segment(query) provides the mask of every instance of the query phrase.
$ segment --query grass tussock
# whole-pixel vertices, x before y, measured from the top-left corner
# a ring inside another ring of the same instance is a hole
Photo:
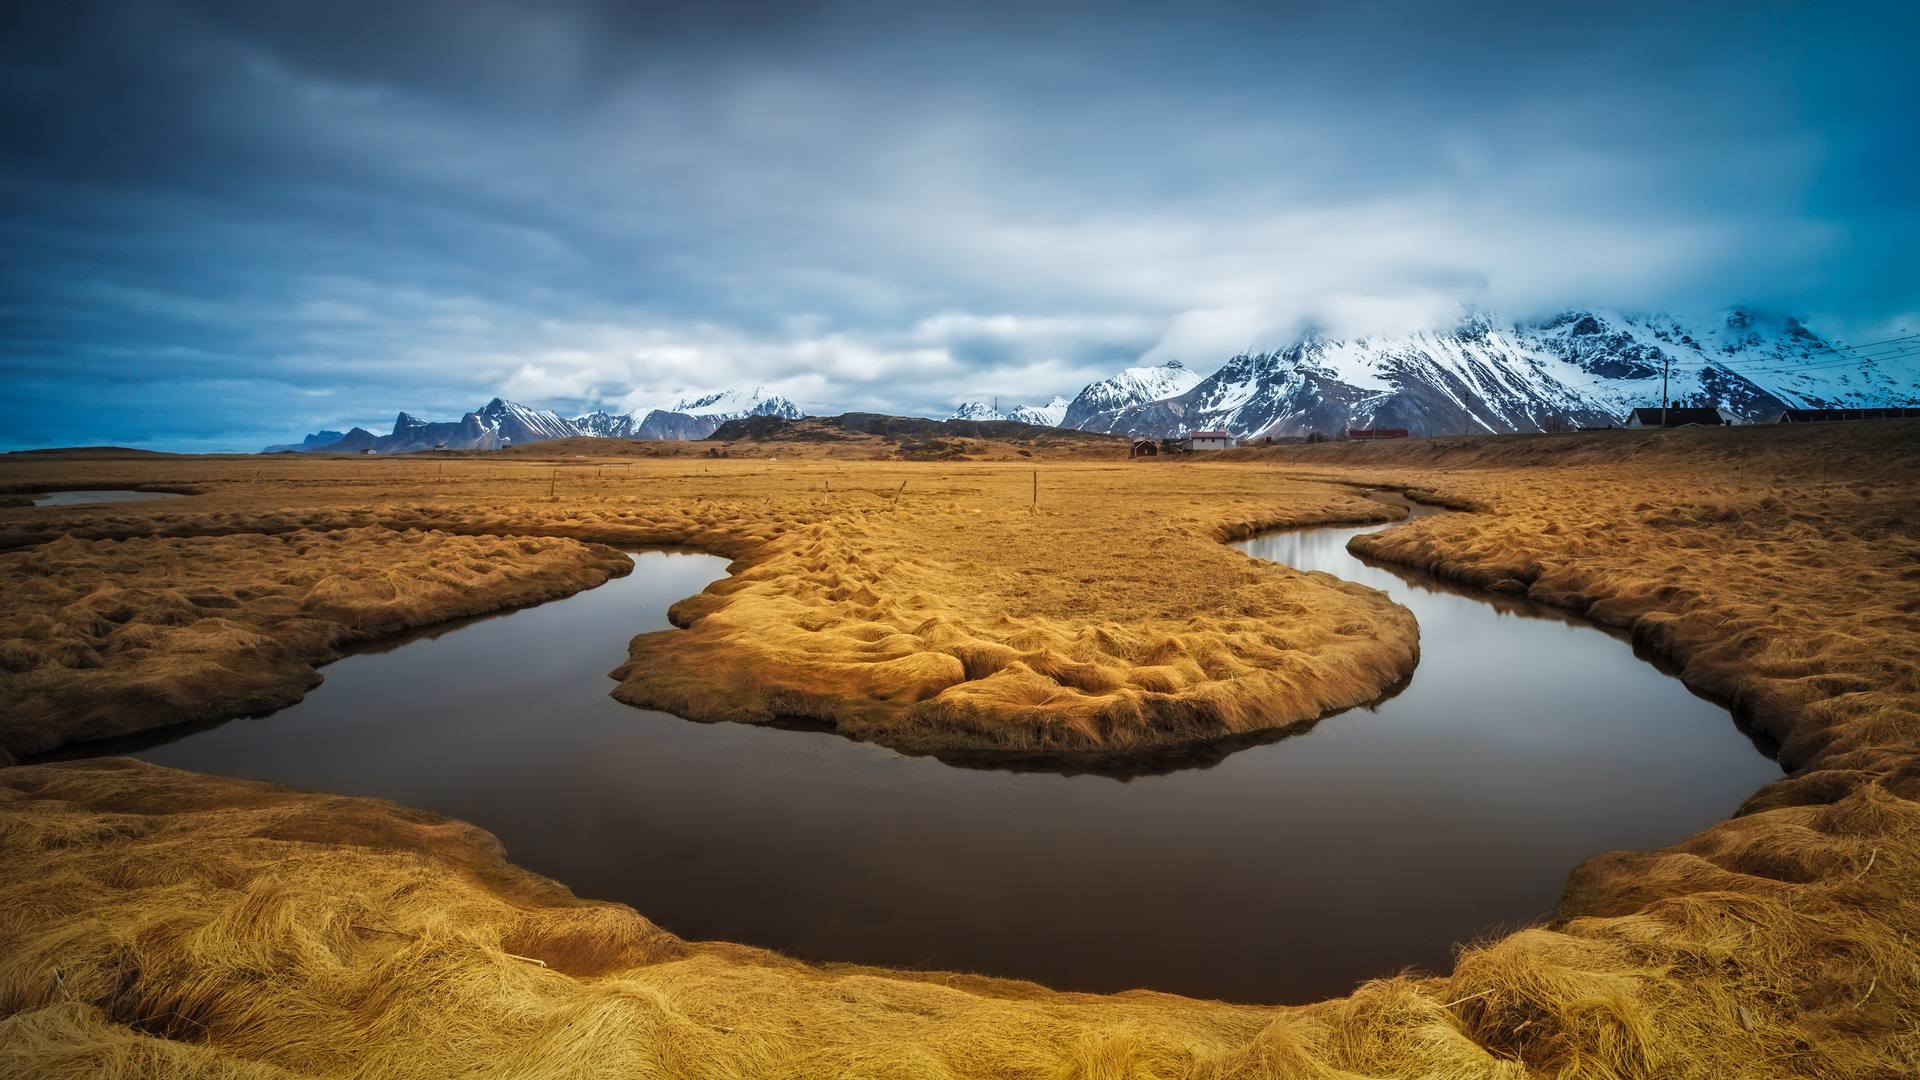
[[[994,514],[955,507],[836,517],[808,526],[779,521],[744,569],[673,609],[681,631],[637,637],[615,697],[697,719],[763,721],[786,713],[832,720],[843,733],[911,749],[1047,750],[1139,747],[1197,741],[1302,721],[1371,699],[1411,670],[1417,659],[1417,630],[1409,614],[1373,590],[1271,564],[1254,564],[1218,544],[1209,531],[1163,527],[1147,534],[1166,549],[1154,567],[1174,580],[1151,583],[1120,553],[1102,550],[1103,532],[1020,513]],[[1116,590],[1113,577],[1135,579]]]

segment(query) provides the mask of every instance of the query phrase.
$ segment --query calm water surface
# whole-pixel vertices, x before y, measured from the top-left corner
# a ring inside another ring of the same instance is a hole
[[[62,491],[39,494],[33,497],[33,506],[57,506],[180,498],[184,496],[177,493],[122,490],[102,490],[98,491]]]
[[[1092,991],[1138,987],[1237,1000],[1289,1003],[1345,992],[1359,981],[1414,966],[1446,971],[1455,945],[1549,913],[1572,865],[1601,851],[1666,846],[1728,815],[1749,792],[1780,775],[1720,710],[1639,659],[1615,637],[1523,605],[1500,608],[1364,566],[1343,550],[1350,528],[1248,540],[1247,552],[1382,587],[1417,613],[1424,657],[1409,687],[1377,708],[1335,715],[1306,734],[1243,750],[1210,767],[1128,779],[956,768],[815,732],[693,723],[620,705],[605,695],[631,634],[667,628],[666,606],[724,575],[725,560],[692,554],[640,553],[634,575],[566,600],[422,634],[338,660],[307,701],[263,719],[235,721],[134,753],[172,767],[391,799],[475,822],[502,837],[515,862],[565,882],[581,895],[623,901],[683,937],[748,942],[811,958],[970,970]]]

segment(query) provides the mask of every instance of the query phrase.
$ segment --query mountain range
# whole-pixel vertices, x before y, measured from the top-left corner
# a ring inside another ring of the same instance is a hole
[[[1004,414],[985,402],[964,403],[948,420],[1005,421],[1153,438],[1170,438],[1201,430],[1225,430],[1238,439],[1294,437],[1349,428],[1400,428],[1415,435],[1556,430],[1621,425],[1632,408],[1661,405],[1663,387],[1671,405],[1723,407],[1748,422],[1776,419],[1787,408],[1861,408],[1920,405],[1920,343],[1910,338],[1858,349],[1829,342],[1792,318],[1736,309],[1697,319],[1573,309],[1543,320],[1515,322],[1472,311],[1448,329],[1338,340],[1310,333],[1283,350],[1241,353],[1205,377],[1176,360],[1126,370],[1042,406],[1019,406]],[[789,402],[756,387],[683,399],[670,408],[623,414],[595,412],[569,419],[497,398],[454,423],[430,423],[401,412],[391,434],[325,431],[272,450],[399,453],[436,447],[480,449],[574,436],[703,440],[725,421],[763,415],[797,420],[803,414]]]
[[[1070,404],[1067,398],[1056,395],[1046,406],[1019,406],[1003,414],[987,403],[973,402],[963,404],[945,419],[952,420],[990,421],[1008,420],[1045,427],[1062,427]]]
[[[496,449],[504,446],[580,436],[644,439],[703,440],[726,421],[764,414],[797,420],[802,414],[790,401],[757,388],[752,391],[731,390],[677,402],[671,409],[615,414],[598,411],[571,418],[496,398],[456,422],[427,422],[401,411],[391,433],[382,437],[357,426],[348,432],[324,431],[306,437],[301,443],[270,446],[263,451],[404,453],[430,449]]]
[[[1734,310],[1698,320],[1577,309],[1535,322],[1516,323],[1473,312],[1450,329],[1338,341],[1310,333],[1284,350],[1236,355],[1214,373],[1174,392],[1157,395],[1153,376],[1175,386],[1185,368],[1135,369],[1086,389],[1067,411],[1065,426],[1164,439],[1199,430],[1225,430],[1237,438],[1284,437],[1354,428],[1402,428],[1415,435],[1556,430],[1621,425],[1632,408],[1661,405],[1663,378],[1671,405],[1724,407],[1747,422],[1776,419],[1787,408],[1857,408],[1920,405],[1920,351],[1836,347],[1794,319]]]

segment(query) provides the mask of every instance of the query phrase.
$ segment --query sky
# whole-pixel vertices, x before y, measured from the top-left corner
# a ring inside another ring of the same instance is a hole
[[[845,2],[534,0],[65,0],[0,9],[0,448],[112,444],[186,451],[251,451],[325,428],[389,430],[396,411],[447,421],[498,396],[571,414],[662,407],[701,391],[762,385],[817,415],[857,410],[943,416],[962,400],[1042,403],[1130,365],[1176,359],[1207,373],[1237,351],[1284,346],[1309,328],[1338,338],[1448,325],[1470,307],[1524,320],[1573,306],[1690,313],[1739,304],[1797,315],[1832,337],[1868,341],[1920,313],[1920,73],[1909,52],[1920,18],[1912,4],[1323,3]]]

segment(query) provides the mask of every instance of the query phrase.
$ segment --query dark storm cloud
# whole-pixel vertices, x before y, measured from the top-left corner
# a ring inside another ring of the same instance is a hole
[[[7,443],[110,442],[246,449],[320,427],[386,421],[397,407],[447,418],[498,393],[563,408],[652,406],[685,392],[764,382],[812,409],[938,410],[966,396],[1042,400],[1145,356],[1211,366],[1236,348],[1276,342],[1308,323],[1345,331],[1390,330],[1449,318],[1466,302],[1521,315],[1567,303],[1672,309],[1757,301],[1850,327],[1897,318],[1915,307],[1916,76],[1900,54],[1915,19],[1893,6],[1418,4],[650,4],[465,0],[305,3],[129,2],[9,6],[0,26],[0,264]]]

